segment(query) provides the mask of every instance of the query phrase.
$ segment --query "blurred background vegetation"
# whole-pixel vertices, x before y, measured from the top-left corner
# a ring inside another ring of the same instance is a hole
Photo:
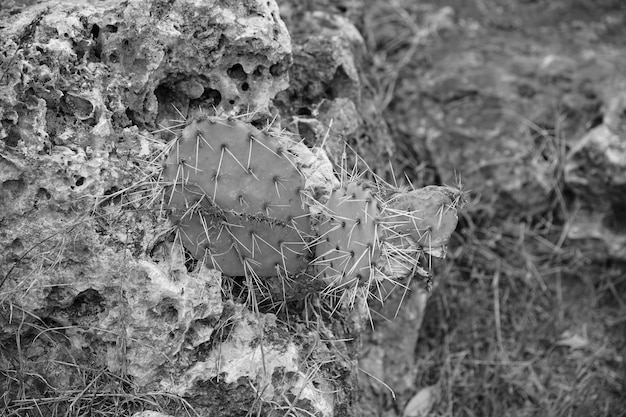
[[[609,239],[607,235],[623,236],[626,214],[619,203],[624,190],[613,176],[594,191],[593,172],[578,176],[575,155],[581,141],[599,126],[610,124],[611,111],[624,93],[624,48],[626,5],[621,1],[564,0],[386,1],[367,0],[363,31],[373,57],[369,71],[380,93],[378,99],[397,146],[397,162],[416,186],[462,181],[472,202],[462,215],[444,267],[439,267],[415,354],[418,368],[415,389],[436,385],[440,394],[430,416],[626,416],[626,277],[623,239]],[[586,168],[611,176],[612,165],[588,161]],[[606,229],[586,220],[600,215]],[[602,236],[593,236],[595,230],[610,230]],[[617,164],[626,165],[623,152]]]

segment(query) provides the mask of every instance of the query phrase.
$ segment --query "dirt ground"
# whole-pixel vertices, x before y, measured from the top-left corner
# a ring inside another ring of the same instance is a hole
[[[562,179],[568,153],[578,138],[602,122],[603,109],[624,72],[623,40],[626,35],[626,5],[621,1],[564,0],[560,1],[524,0],[421,1],[397,0],[389,2],[369,1],[363,30],[374,56],[371,69],[381,88],[380,104],[400,150],[398,162],[415,184],[463,182],[472,202],[461,219],[458,234],[450,246],[447,262],[439,269],[415,354],[417,370],[415,392],[426,387],[434,388],[432,416],[626,416],[626,273],[623,260],[608,256],[606,250],[589,242],[567,239],[567,228],[574,220],[574,208],[581,197]],[[540,168],[517,156],[520,150],[541,153]],[[615,209],[613,216],[617,225],[626,214]]]

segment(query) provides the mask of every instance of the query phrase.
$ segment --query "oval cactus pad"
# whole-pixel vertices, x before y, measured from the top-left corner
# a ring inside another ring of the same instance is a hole
[[[456,209],[459,205],[459,192],[449,191],[443,187],[431,186],[398,194],[390,199],[385,205],[383,212],[384,223],[383,228],[385,236],[390,238],[411,237],[419,246],[435,248],[446,245],[457,225],[458,219]]]
[[[357,285],[361,280],[368,279],[372,276],[375,263],[379,253],[378,244],[378,219],[380,214],[379,203],[370,190],[355,182],[351,182],[332,192],[326,206],[328,210],[325,219],[319,226],[319,242],[316,247],[316,257],[314,263],[318,269],[318,273],[331,287],[336,288]]]
[[[192,121],[173,144],[162,176],[167,185],[166,202],[172,210],[172,217],[178,224],[184,246],[198,259],[204,258],[210,265],[231,276],[255,274],[261,277],[295,273],[306,268],[310,230],[309,210],[302,204],[301,193],[304,187],[304,179],[288,150],[268,132],[262,131],[243,121],[217,118],[207,118]]]

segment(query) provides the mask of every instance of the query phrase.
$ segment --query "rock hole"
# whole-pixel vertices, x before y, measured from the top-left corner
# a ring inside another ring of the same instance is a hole
[[[94,112],[94,107],[91,102],[81,97],[70,94],[66,94],[61,101],[61,109],[67,114],[73,114],[80,120],[87,123],[91,126],[95,126],[97,122],[93,116]]]
[[[152,309],[155,314],[160,317],[164,320],[169,323],[175,323],[178,319],[178,310],[175,306],[177,300],[167,297],[165,297]]]
[[[312,114],[312,112],[310,108],[306,107],[300,107],[296,110],[296,114],[298,115],[307,116],[311,116]]]
[[[245,81],[247,78],[247,74],[243,68],[241,64],[236,64],[227,70],[227,75],[231,78],[240,81]]]
[[[207,102],[211,102],[212,105],[217,106],[219,105],[222,99],[222,95],[219,91],[215,89],[207,88],[203,94],[200,98],[200,100],[203,100]]]
[[[254,71],[253,74],[255,77],[259,77],[262,76],[265,70],[265,67],[261,65],[259,66],[257,66]]]
[[[140,125],[142,124],[136,112],[129,108],[126,108],[125,113],[126,116],[130,122],[134,125]]]
[[[94,39],[94,40],[98,38],[100,33],[100,29],[99,25],[95,24],[93,24],[93,25],[90,32],[92,39]]]
[[[332,99],[340,98],[345,97],[349,97],[351,90],[352,92],[353,83],[351,79],[342,65],[340,65],[336,70],[332,80],[331,80],[327,89],[326,94]]]
[[[249,89],[249,84],[246,82],[244,82],[241,87],[242,91],[248,91]]]
[[[75,183],[77,187],[78,186],[79,187],[83,185],[85,181],[85,178],[81,176],[81,177],[78,178]]]
[[[287,64],[286,66],[283,62],[279,62],[270,66],[270,74],[275,77],[280,76],[285,73],[287,69]]]
[[[189,101],[189,108],[217,108],[222,101],[222,96],[219,90],[208,88],[204,88],[204,91],[200,97]]]
[[[26,182],[21,179],[16,180],[7,180],[2,183],[1,190],[9,194],[10,198],[16,198],[20,196],[25,191],[26,187]]]

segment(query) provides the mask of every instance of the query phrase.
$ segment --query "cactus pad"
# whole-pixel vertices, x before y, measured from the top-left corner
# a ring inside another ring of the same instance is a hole
[[[370,278],[373,274],[373,269],[379,253],[378,230],[378,222],[380,214],[379,203],[370,189],[366,188],[355,182],[351,182],[346,185],[332,192],[326,205],[327,209],[326,219],[319,226],[319,242],[316,247],[316,258],[314,262],[319,274],[331,287],[336,288],[356,285],[362,280]]]
[[[458,221],[456,208],[459,204],[460,193],[444,187],[431,186],[404,193],[399,193],[389,199],[383,209],[383,228],[386,237],[392,239],[409,237],[420,246],[436,248],[446,245],[455,229]]]
[[[212,266],[231,276],[254,274],[263,277],[297,272],[305,268],[308,249],[307,238],[310,234],[310,222],[307,209],[303,206],[301,196],[304,180],[288,149],[268,132],[261,131],[242,121],[213,118],[192,121],[172,146],[162,177],[168,186],[165,200],[172,211],[172,220],[178,224],[183,244],[197,259],[204,258]]]

